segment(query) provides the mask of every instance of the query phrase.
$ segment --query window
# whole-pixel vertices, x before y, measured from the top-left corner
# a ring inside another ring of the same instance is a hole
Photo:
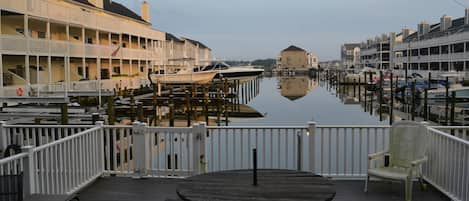
[[[407,57],[408,53],[407,49],[406,51],[405,49],[402,53],[403,57]]]
[[[411,65],[411,69],[414,70],[418,70],[419,64],[417,63],[412,63]]]
[[[462,71],[464,70],[464,62],[453,62],[453,64],[454,70],[459,71],[457,72]]]
[[[72,38],[76,40],[80,40],[80,36],[76,35],[73,35]]]
[[[79,76],[83,76],[83,67],[79,66],[77,68],[77,73]]]
[[[466,44],[465,51],[468,52],[469,52],[469,42],[464,43]]]
[[[449,63],[447,62],[442,62],[441,65],[441,70],[444,71],[448,71],[449,69]]]
[[[449,53],[449,49],[448,45],[444,45],[442,46],[441,47],[441,54],[448,54]]]
[[[93,38],[89,37],[88,37],[86,41],[87,44],[93,44]]]
[[[142,72],[143,73],[145,68],[143,67],[145,66],[140,66],[140,72]]]
[[[429,66],[428,67],[428,63],[420,63],[420,70],[428,70]]]
[[[127,47],[127,44],[126,43],[122,43],[122,47],[125,48]]]
[[[427,56],[429,53],[428,48],[422,48],[419,50],[420,54],[420,55],[425,56]]]
[[[454,48],[452,48],[454,53],[463,53],[465,49],[464,47],[464,43],[456,43],[458,44],[453,44],[452,47]]]
[[[440,64],[437,62],[434,62],[430,63],[430,70],[437,71],[441,70],[440,69]]]
[[[411,56],[419,56],[419,49],[412,49],[411,52]]]
[[[440,47],[438,46],[434,47],[431,47],[430,50],[430,55],[439,55],[440,53]]]
[[[115,66],[114,68],[113,66],[113,73],[118,74],[122,73],[120,71],[120,67],[119,66]]]

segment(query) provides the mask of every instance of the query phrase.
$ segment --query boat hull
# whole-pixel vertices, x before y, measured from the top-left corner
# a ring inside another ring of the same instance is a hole
[[[187,73],[179,74],[154,74],[150,76],[150,78],[153,83],[172,84],[206,84],[211,82],[214,78],[216,76],[217,72],[213,71],[206,71],[202,72]]]

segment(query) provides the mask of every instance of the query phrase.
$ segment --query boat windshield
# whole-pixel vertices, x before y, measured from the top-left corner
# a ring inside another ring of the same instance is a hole
[[[226,64],[222,63],[216,63],[209,65],[205,67],[204,67],[203,71],[216,70],[226,70],[230,67]]]

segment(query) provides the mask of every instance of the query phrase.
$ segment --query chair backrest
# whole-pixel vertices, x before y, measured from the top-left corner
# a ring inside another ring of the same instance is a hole
[[[391,129],[390,136],[390,149],[389,149],[391,156],[390,165],[397,166],[406,167],[410,167],[412,161],[425,157],[428,143],[427,129],[424,124],[410,121],[403,121],[394,124]]]

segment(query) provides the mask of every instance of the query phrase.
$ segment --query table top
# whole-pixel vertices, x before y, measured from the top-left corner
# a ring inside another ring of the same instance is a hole
[[[293,171],[289,170],[258,170],[258,186],[253,186],[252,170],[237,170],[233,171],[227,171],[204,174],[188,178],[184,183],[178,185],[177,189],[177,193],[181,199],[193,201],[212,201],[216,200],[233,201],[251,201],[255,200],[286,201],[325,201],[332,200],[336,193],[334,186],[329,179],[306,172]]]

